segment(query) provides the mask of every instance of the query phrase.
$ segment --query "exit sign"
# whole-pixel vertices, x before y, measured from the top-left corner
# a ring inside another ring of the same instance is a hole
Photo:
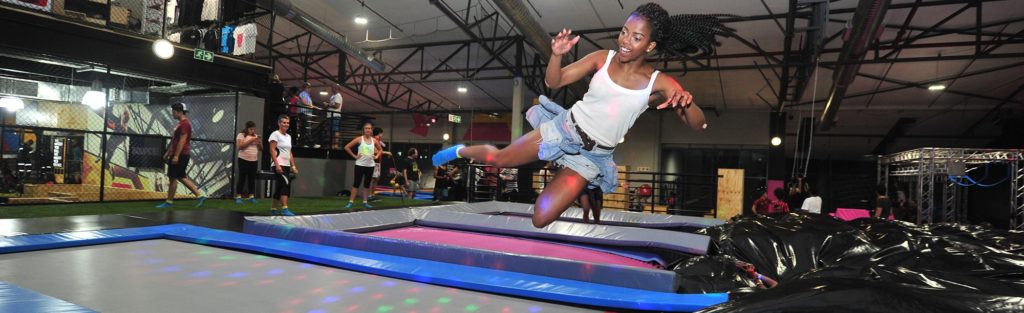
[[[457,123],[461,123],[461,116],[452,114],[449,114],[448,117],[449,122],[459,124]]]
[[[212,63],[214,59],[214,52],[196,48],[194,54],[194,59]]]

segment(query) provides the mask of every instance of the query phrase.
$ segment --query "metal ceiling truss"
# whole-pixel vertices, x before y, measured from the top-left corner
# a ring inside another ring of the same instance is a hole
[[[385,72],[375,72],[357,62],[346,60],[338,50],[317,51],[324,42],[313,42],[314,35],[304,32],[272,44],[274,64],[291,63],[302,67],[302,74],[283,67],[292,76],[282,80],[315,80],[341,84],[344,88],[384,108],[400,110],[431,111],[458,110],[458,105],[423,84],[438,82],[469,82],[489,80],[509,80],[517,76],[523,77],[525,86],[536,94],[545,94],[566,104],[579,98],[570,88],[548,89],[543,82],[547,60],[496,11],[485,9],[486,1],[469,0],[466,9],[457,11],[442,0],[432,0],[433,4],[463,31],[470,39],[429,43],[383,46],[363,48],[377,60],[400,60],[393,64],[387,64]],[[760,70],[774,97],[761,99],[775,110],[811,103],[799,101],[810,80],[815,66],[834,68],[850,62],[827,61],[815,62],[823,54],[840,53],[840,48],[823,49],[823,45],[840,37],[844,29],[827,36],[823,29],[828,22],[847,22],[834,16],[852,13],[854,9],[829,9],[827,0],[790,0],[789,12],[722,19],[727,23],[783,19],[785,25],[777,21],[786,39],[782,51],[766,51],[757,42],[737,35],[728,38],[748,48],[750,52],[679,58],[659,57],[648,60],[659,65],[664,73],[683,74],[693,71]],[[973,7],[979,12],[984,3],[997,0],[950,0],[946,1],[921,1],[891,5],[889,9],[910,9],[907,19],[899,25],[885,24],[881,27],[899,30],[897,37],[891,40],[870,42],[873,58],[859,60],[855,64],[881,64],[1010,58],[1024,58],[1024,53],[993,53],[997,48],[1012,44],[1024,44],[1024,32],[1008,33],[982,30],[1024,21],[1020,18],[983,23],[978,18],[975,25],[962,28],[938,28]],[[573,30],[582,39],[570,54],[570,61],[581,59],[580,50],[611,49],[600,43],[615,36],[619,28]],[[929,28],[911,26],[910,22],[918,8],[950,5],[963,6]],[[904,50],[974,46],[976,53],[969,55],[899,58]],[[865,96],[913,87],[924,88],[933,81],[907,82],[870,75],[859,76],[900,85],[845,97]],[[975,40],[934,43],[915,43],[919,40],[952,34],[973,35]],[[974,94],[947,89],[949,93],[1017,104],[1015,100]],[[750,65],[718,65],[719,61],[729,59],[753,59]],[[338,69],[326,69],[319,62],[339,57]],[[1007,68],[1006,67],[970,72],[965,68],[959,77],[971,76]],[[433,94],[428,96],[404,85],[419,84]],[[299,53],[285,53],[281,50],[289,43],[299,47]],[[481,64],[473,51],[482,51],[487,59]],[[796,20],[806,20],[806,26],[797,26]],[[934,81],[942,81],[957,78],[945,77]],[[469,14],[475,5],[477,14]]]

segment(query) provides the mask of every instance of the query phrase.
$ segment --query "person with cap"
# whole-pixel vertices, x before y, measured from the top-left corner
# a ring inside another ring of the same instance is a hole
[[[192,132],[192,125],[187,117],[188,109],[186,104],[182,103],[176,103],[171,105],[173,118],[178,119],[178,124],[174,129],[170,145],[163,156],[164,160],[168,162],[167,175],[169,179],[168,196],[165,202],[155,206],[158,208],[167,208],[172,206],[178,182],[183,183],[197,198],[197,202],[196,207],[201,207],[204,202],[208,197],[205,191],[201,192],[194,182],[190,179],[186,175],[190,157],[190,139]]]

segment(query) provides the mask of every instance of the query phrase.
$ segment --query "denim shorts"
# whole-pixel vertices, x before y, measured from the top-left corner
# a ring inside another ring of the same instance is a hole
[[[542,138],[539,144],[538,159],[546,161],[550,161],[556,166],[570,168],[579,174],[590,183],[588,188],[600,188],[606,193],[614,192],[618,184],[617,179],[617,168],[612,157],[614,151],[595,147],[590,151],[583,149],[583,142],[576,130],[576,125],[570,118],[570,112],[559,105],[551,101],[545,96],[540,96],[540,105],[535,105],[528,110],[526,117],[533,128],[539,130]]]

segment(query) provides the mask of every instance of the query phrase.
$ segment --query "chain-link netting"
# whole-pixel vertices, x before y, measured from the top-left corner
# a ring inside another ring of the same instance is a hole
[[[0,5],[35,12],[46,12],[57,18],[75,21],[86,25],[155,38],[165,38],[188,48],[198,48],[224,56],[252,60],[267,64],[269,60],[266,45],[270,39],[273,15],[269,9],[257,4],[255,0],[0,0]]]
[[[0,77],[0,107],[2,158],[0,162],[0,200],[10,204],[49,203],[162,199],[167,197],[166,153],[179,120],[172,115],[171,104],[181,102],[186,104],[193,128],[190,145],[187,176],[213,196],[230,194],[234,155],[235,122],[237,95],[220,90],[83,64],[61,61],[34,62],[19,58],[31,72],[18,76],[7,70]],[[185,187],[178,186],[177,198],[194,197]],[[12,55],[0,55],[0,58],[17,58]]]

